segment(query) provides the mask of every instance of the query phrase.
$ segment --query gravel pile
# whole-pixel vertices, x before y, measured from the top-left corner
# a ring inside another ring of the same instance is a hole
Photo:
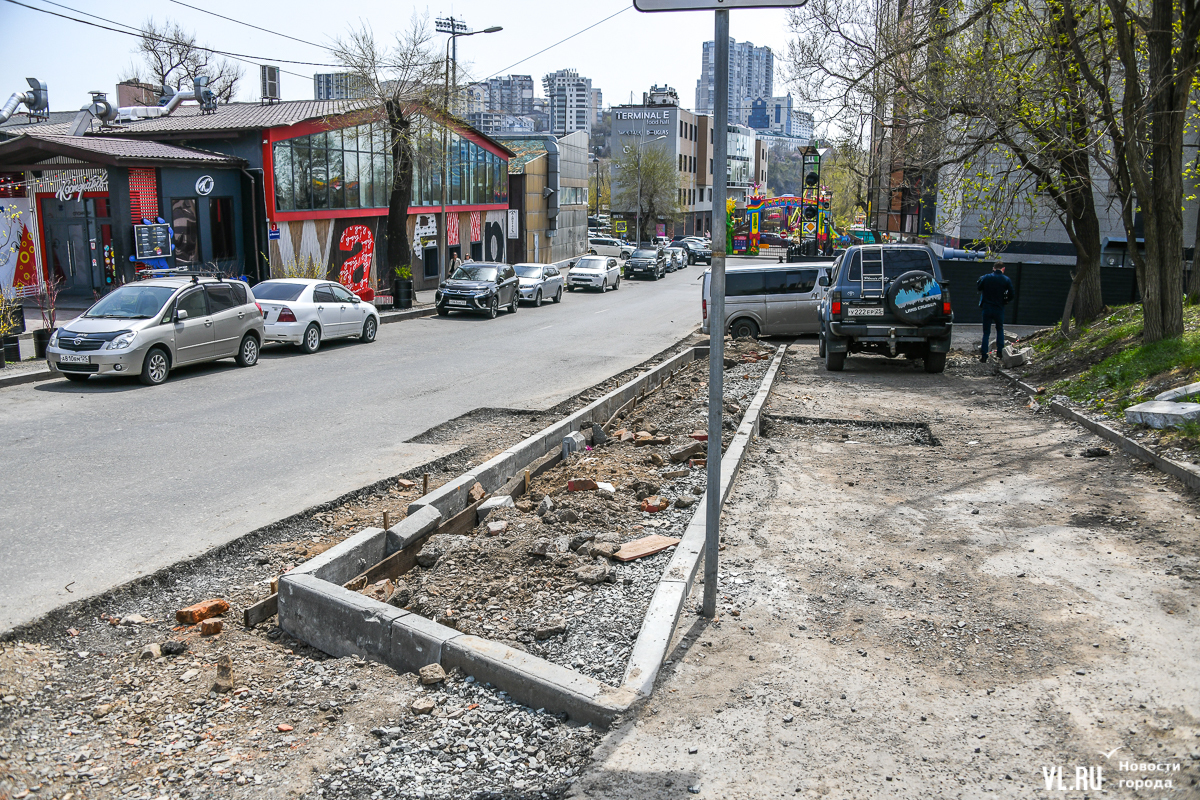
[[[436,703],[432,715],[396,715],[370,731],[376,742],[336,761],[315,783],[315,796],[346,798],[467,798],[556,796],[570,783],[588,761],[600,735],[589,726],[572,725],[546,713],[514,703],[505,693],[476,683],[473,677],[452,674],[440,685],[417,690],[419,695]]]

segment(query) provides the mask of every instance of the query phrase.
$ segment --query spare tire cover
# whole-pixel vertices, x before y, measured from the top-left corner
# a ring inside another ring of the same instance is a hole
[[[887,304],[901,321],[914,325],[924,325],[941,314],[942,292],[940,285],[930,273],[918,270],[904,273],[892,282],[887,292]]]

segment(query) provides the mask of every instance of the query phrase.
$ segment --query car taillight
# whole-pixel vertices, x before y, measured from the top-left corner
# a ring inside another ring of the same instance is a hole
[[[832,294],[830,311],[833,316],[840,317],[842,311],[841,292],[837,291]]]
[[[707,303],[706,299],[702,299],[702,319],[707,321]]]
[[[283,307],[280,311],[276,322],[296,322],[297,319],[293,311],[288,307]]]
[[[255,302],[256,308],[257,308],[260,315],[260,317],[265,317],[265,315],[261,306],[259,303]]]
[[[949,316],[952,314],[951,299],[948,291],[944,291],[943,295],[942,312],[943,316]]]

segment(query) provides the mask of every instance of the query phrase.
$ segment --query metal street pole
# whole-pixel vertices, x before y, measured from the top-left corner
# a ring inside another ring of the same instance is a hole
[[[714,154],[712,256],[709,298],[709,318],[710,340],[709,364],[706,533],[704,567],[703,614],[709,618],[715,618],[718,589],[718,555],[720,538],[723,388],[726,233],[726,214],[728,133],[729,11],[719,8],[715,13],[715,53]]]

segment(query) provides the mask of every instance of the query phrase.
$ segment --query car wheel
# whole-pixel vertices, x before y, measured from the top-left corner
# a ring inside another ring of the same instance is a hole
[[[924,358],[924,371],[928,373],[943,373],[945,369],[947,357],[947,353],[942,353],[928,352]]]
[[[826,349],[825,340],[823,336],[818,336],[818,358],[824,358],[826,353]]]
[[[514,289],[510,306],[509,305],[508,312],[514,314],[517,312],[519,304],[519,291]]]
[[[596,251],[593,249],[591,249],[588,251],[589,255],[597,255]]]
[[[827,348],[825,354],[825,366],[827,371],[843,371],[847,352],[835,352]]]
[[[619,274],[614,285],[614,291],[619,290],[621,282],[621,277]]]
[[[602,294],[608,292],[608,282],[606,277],[600,289]]]
[[[306,330],[300,346],[303,352],[307,354],[313,354],[319,349],[321,342],[321,334],[319,326],[315,323],[311,323]]]
[[[557,303],[561,302],[563,291],[562,286],[559,286],[555,295],[553,299],[553,302]]]
[[[378,324],[374,317],[368,316],[364,323],[363,329],[360,338],[360,342],[369,343],[373,342],[376,338],[378,328]]]
[[[258,339],[253,334],[247,333],[242,340],[236,358],[236,363],[241,367],[252,367],[258,362],[260,350]]]
[[[170,366],[168,353],[160,347],[155,347],[148,352],[144,360],[140,377],[141,382],[147,385],[158,385],[163,383],[168,377]]]
[[[70,381],[80,383],[85,382],[90,378],[90,374],[63,372],[63,376]]]
[[[498,316],[499,306],[498,296],[493,296],[488,307],[488,314],[491,319],[494,319]]]
[[[437,306],[437,315],[443,317],[448,316],[449,312],[449,308],[443,305],[444,306]]]
[[[534,306],[540,308],[543,302],[543,298],[541,289],[537,290],[534,300]]]
[[[730,329],[731,335],[734,339],[745,338],[756,338],[759,333],[758,327],[752,320],[746,319],[739,319],[732,324]]]

